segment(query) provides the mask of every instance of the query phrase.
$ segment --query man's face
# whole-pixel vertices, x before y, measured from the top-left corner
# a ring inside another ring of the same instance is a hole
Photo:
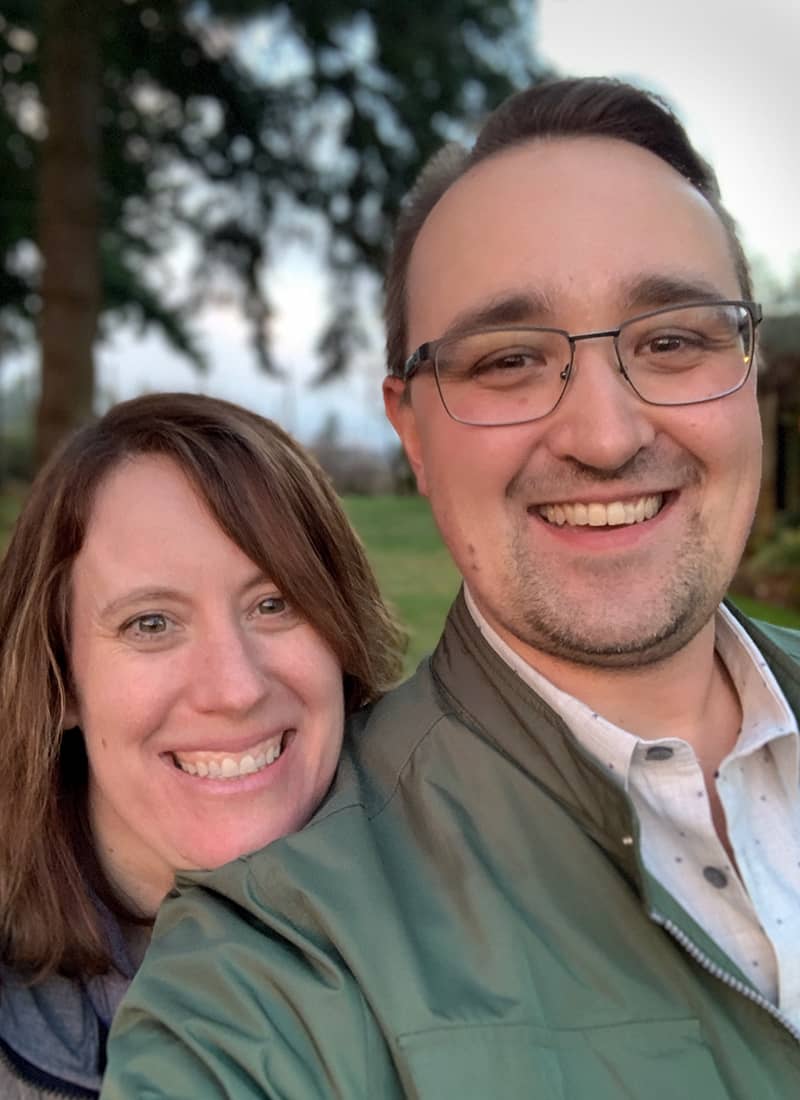
[[[752,519],[759,485],[761,445],[754,372],[743,389],[721,400],[683,407],[656,407],[642,402],[620,374],[610,338],[578,343],[570,385],[557,408],[539,421],[510,427],[476,427],[455,422],[444,412],[429,365],[412,380],[405,401],[401,381],[386,380],[386,405],[445,540],[480,609],[492,625],[521,653],[528,647],[581,664],[628,666],[650,663],[677,651],[710,619],[737,566]],[[711,293],[722,300],[742,297],[725,231],[712,208],[680,175],[651,153],[615,139],[577,138],[534,142],[485,160],[457,182],[433,210],[415,243],[408,274],[409,350],[469,322],[478,313],[514,301],[514,323],[560,327],[574,333],[611,329],[635,314]],[[596,526],[574,525],[575,504],[585,504],[600,521],[615,502],[640,521],[645,500],[658,514],[641,522]]]

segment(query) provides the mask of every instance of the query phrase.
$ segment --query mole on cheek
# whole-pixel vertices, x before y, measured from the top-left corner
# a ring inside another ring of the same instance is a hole
[[[105,738],[101,736],[101,744],[104,749],[108,748],[107,747],[107,743]]]

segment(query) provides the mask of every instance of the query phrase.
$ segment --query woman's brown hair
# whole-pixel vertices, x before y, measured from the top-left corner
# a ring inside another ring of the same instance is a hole
[[[71,697],[69,657],[70,581],[72,563],[83,545],[98,485],[120,463],[143,454],[167,456],[183,470],[225,533],[264,572],[329,645],[341,664],[346,714],[377,697],[397,679],[401,670],[402,635],[385,607],[363,549],[323,471],[310,456],[274,423],[234,404],[195,394],[152,394],[122,403],[72,437],[40,472],[33,485],[0,566],[0,960],[34,980],[52,972],[84,976],[105,972],[111,963],[92,893],[124,920],[141,921],[111,889],[94,854],[86,810],[87,763],[80,730],[62,731],[66,706]]]

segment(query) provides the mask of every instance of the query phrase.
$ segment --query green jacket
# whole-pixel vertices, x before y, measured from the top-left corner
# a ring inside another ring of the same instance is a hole
[[[354,722],[332,793],[306,830],[215,872],[185,875],[158,919],[154,943],[113,1027],[105,1100],[248,1098],[375,1100],[409,1097],[432,1100],[795,1100],[800,1094],[800,1038],[642,866],[631,804],[576,743],[561,720],[487,646],[459,597],[434,656],[412,679]],[[748,625],[796,712],[800,712],[800,634],[771,629],[771,637]]]

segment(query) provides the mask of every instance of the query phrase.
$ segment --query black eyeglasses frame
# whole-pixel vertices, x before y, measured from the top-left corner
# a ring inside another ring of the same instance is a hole
[[[740,390],[749,378],[755,356],[756,331],[763,318],[761,304],[751,300],[719,299],[709,298],[676,303],[633,316],[620,324],[617,328],[573,334],[561,328],[535,325],[513,325],[476,328],[448,334],[436,340],[423,342],[406,360],[401,373],[394,375],[408,383],[424,364],[431,362],[440,399],[447,414],[454,420],[468,425],[486,427],[500,427],[533,422],[551,414],[562,400],[572,375],[576,343],[599,338],[613,338],[618,368],[638,398],[647,404],[659,407],[680,407],[718,400]],[[642,396],[629,376],[620,356],[618,340],[623,330],[632,324],[663,314],[700,306],[731,306],[743,308],[751,318],[753,343],[746,373],[736,385],[721,393],[699,399],[671,402],[656,402]],[[495,332],[545,332],[563,336],[570,345],[570,358],[561,374],[563,385],[556,401],[546,413],[520,420],[487,423],[467,420],[452,414],[443,395],[438,370],[437,355],[440,347],[464,337]]]

